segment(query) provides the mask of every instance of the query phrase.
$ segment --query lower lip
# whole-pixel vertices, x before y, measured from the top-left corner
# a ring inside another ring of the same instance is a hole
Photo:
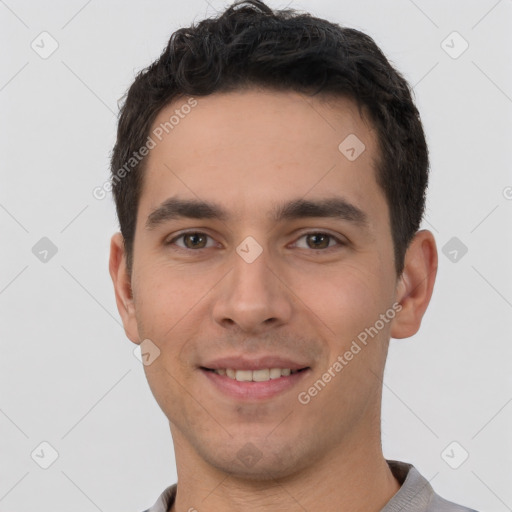
[[[271,398],[279,394],[289,390],[300,382],[311,371],[309,368],[302,371],[275,379],[262,382],[244,381],[237,381],[226,376],[215,373],[217,372],[199,369],[215,386],[218,389],[225,394],[234,398],[244,400],[261,400]]]

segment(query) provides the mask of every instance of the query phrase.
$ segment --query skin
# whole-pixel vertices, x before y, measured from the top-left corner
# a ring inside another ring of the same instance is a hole
[[[144,369],[153,394],[168,419],[174,443],[179,485],[173,512],[202,511],[379,511],[400,488],[383,457],[380,436],[382,379],[390,336],[403,339],[417,332],[433,291],[437,265],[437,250],[431,231],[419,231],[407,250],[403,275],[396,276],[387,200],[375,179],[375,161],[378,154],[375,130],[348,98],[306,97],[296,93],[254,89],[199,97],[197,106],[149,153],[138,211],[132,275],[128,275],[121,233],[116,233],[111,240],[110,273],[127,337],[136,345],[147,338],[159,348],[161,354]],[[267,400],[255,402],[232,399],[213,387],[198,366],[219,356],[263,353],[290,356],[307,362],[311,369],[298,386]],[[342,197],[365,212],[369,221],[366,228],[347,220],[332,218],[302,218],[276,223],[271,214],[273,205],[298,198],[315,199]],[[168,221],[150,230],[144,227],[149,214],[169,197],[215,201],[229,212],[228,220],[182,218]],[[298,393],[308,389],[351,345],[356,336],[374,323],[395,304],[400,304],[402,310],[305,406],[297,400]],[[349,161],[337,147],[350,134],[356,134],[367,149],[354,161]],[[262,248],[259,258],[248,264],[235,250],[247,236],[252,236]],[[153,126],[167,120],[188,98],[175,101],[160,112]],[[260,456],[255,463],[245,464],[238,455],[245,445]],[[172,241],[184,229],[208,234],[206,239],[182,238]],[[328,248],[309,234],[321,232],[339,238],[325,238]]]

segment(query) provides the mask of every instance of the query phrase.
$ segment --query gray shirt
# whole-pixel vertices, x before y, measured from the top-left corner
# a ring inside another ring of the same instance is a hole
[[[402,462],[387,460],[388,464],[395,477],[402,486],[380,512],[477,512],[472,509],[452,503],[442,498],[436,494],[427,480],[410,464]],[[168,512],[175,500],[177,483],[165,489],[156,502],[152,507],[144,512]]]

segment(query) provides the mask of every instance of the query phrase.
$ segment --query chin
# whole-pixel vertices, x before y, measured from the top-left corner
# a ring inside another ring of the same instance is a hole
[[[206,462],[218,470],[235,478],[254,481],[266,481],[290,477],[299,472],[311,462],[311,456],[298,452],[299,443],[291,443],[288,439],[284,444],[270,443],[264,436],[268,434],[268,430],[259,440],[253,436],[253,441],[249,441],[245,437],[243,441],[233,440],[212,450],[212,444],[200,448],[199,454]]]

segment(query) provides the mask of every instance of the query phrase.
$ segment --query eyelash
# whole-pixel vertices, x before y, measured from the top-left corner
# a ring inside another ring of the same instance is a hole
[[[325,253],[347,245],[347,243],[343,241],[339,238],[327,232],[319,231],[310,231],[301,234],[295,243],[299,240],[309,235],[324,235],[337,242],[337,245],[333,246],[329,246],[323,249],[316,249],[308,248],[306,249],[315,252],[321,252]],[[194,234],[199,235],[203,235],[211,239],[214,238],[206,233],[199,231],[192,231],[194,230],[181,233],[165,243],[166,246],[175,245],[176,241],[183,238],[184,236]],[[178,250],[188,252],[199,252],[203,250],[211,248],[212,247],[205,247],[197,249],[192,249],[184,247],[176,246]]]

